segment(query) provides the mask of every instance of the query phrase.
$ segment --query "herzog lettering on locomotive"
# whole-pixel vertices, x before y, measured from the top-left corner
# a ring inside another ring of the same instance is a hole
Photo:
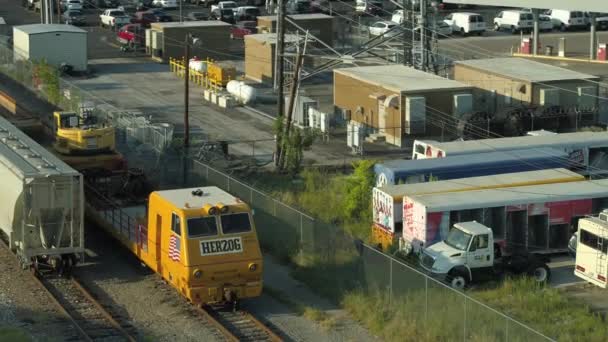
[[[226,239],[202,240],[200,242],[201,255],[203,256],[224,254],[237,253],[241,253],[243,250],[241,237],[236,237],[232,238]]]

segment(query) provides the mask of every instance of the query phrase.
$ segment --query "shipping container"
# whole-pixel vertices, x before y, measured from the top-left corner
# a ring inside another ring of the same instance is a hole
[[[585,180],[584,176],[562,168],[502,174],[423,183],[395,185],[373,188],[373,215],[372,238],[374,244],[379,244],[385,249],[401,236],[403,220],[402,202],[405,196],[477,190],[543,184],[572,182]]]
[[[426,159],[468,155],[495,151],[526,150],[544,148],[553,148],[568,153],[571,161],[582,165],[586,174],[600,175],[608,170],[608,132],[580,132],[576,133],[565,133],[546,135],[513,137],[490,139],[446,142],[445,143],[429,140],[415,140],[413,146],[412,159]]]
[[[381,186],[399,184],[410,184],[441,180],[472,177],[505,173],[509,173],[554,168],[566,168],[570,169],[575,165],[568,160],[569,155],[565,152],[549,148],[524,150],[514,153],[507,151],[480,153],[469,155],[465,158],[457,156],[453,157],[439,158],[420,160],[394,160],[375,165],[374,169],[376,176],[376,186]]]
[[[513,250],[524,250],[546,252],[566,252],[568,241],[577,224],[579,218],[599,211],[608,205],[608,179],[588,181],[539,185],[435,194],[406,196],[403,201],[403,239],[413,244],[415,249],[433,244],[446,238],[450,226],[457,222],[476,221],[491,227],[497,240],[502,240],[506,247]]]
[[[84,251],[84,200],[82,175],[60,160],[0,116],[0,176],[3,186],[0,196],[3,211],[0,215],[0,228],[8,239],[10,248],[18,257],[23,267],[42,262],[48,265],[61,265],[61,262],[69,262],[71,266]]]

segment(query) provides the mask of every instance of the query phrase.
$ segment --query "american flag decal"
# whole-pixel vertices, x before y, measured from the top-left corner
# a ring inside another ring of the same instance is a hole
[[[179,237],[172,234],[170,237],[169,248],[169,258],[174,261],[180,261],[180,239]]]

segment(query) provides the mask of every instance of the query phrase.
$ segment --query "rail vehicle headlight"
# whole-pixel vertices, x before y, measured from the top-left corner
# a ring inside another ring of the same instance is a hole
[[[252,272],[256,271],[258,266],[256,263],[251,263],[248,265],[248,269]]]
[[[193,273],[193,276],[198,279],[199,278],[201,278],[203,273],[200,269],[195,269]]]
[[[219,211],[219,209],[218,208],[213,206],[210,204],[206,204],[203,208],[207,213],[209,215],[217,215]]]
[[[224,214],[228,212],[229,208],[229,207],[220,202],[216,204],[216,207],[219,209],[220,213]]]

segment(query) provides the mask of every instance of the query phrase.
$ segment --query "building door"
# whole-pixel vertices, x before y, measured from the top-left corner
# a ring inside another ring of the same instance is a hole
[[[387,134],[386,129],[386,121],[387,123],[386,116],[387,118],[386,108],[384,102],[384,98],[382,98],[377,100],[378,102],[378,129],[380,134]]]
[[[157,273],[162,274],[162,268],[161,264],[162,254],[161,244],[162,240],[162,217],[159,213],[156,216],[156,250],[155,248],[156,254],[155,256],[156,260],[156,269]]]

